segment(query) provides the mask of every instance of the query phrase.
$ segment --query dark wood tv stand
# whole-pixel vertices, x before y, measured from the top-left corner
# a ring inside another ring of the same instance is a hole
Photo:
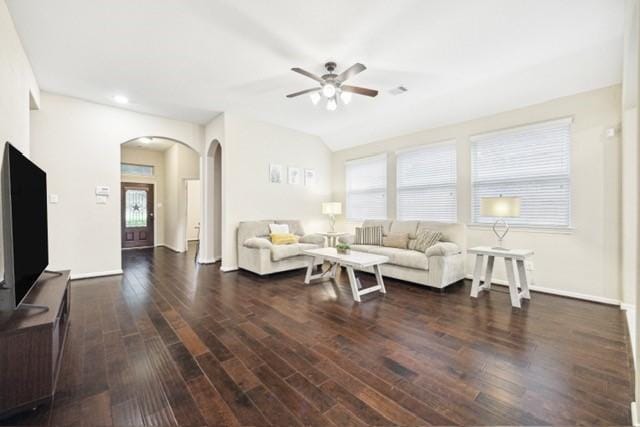
[[[54,394],[61,363],[64,344],[69,326],[70,298],[70,272],[64,270],[61,274],[45,272],[33,287],[25,299],[23,303],[48,307],[47,311],[36,308],[29,308],[0,312],[0,419],[21,411],[33,408],[50,400]]]

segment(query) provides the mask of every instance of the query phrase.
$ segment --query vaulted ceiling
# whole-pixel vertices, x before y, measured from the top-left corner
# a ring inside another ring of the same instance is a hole
[[[221,111],[235,112],[319,136],[334,150],[396,135],[491,114],[621,82],[622,56],[623,0],[326,0],[320,1],[278,0],[107,0],[6,0],[21,38],[42,89],[110,105],[115,94],[126,94],[131,101],[125,108],[204,124]],[[337,61],[338,72],[358,61],[369,68],[348,83],[381,90],[378,98],[354,97],[354,101],[331,112],[312,104],[307,96],[287,100],[285,94],[312,87],[314,82],[290,71],[294,65],[322,75],[324,61]],[[410,90],[400,96],[388,92],[401,84]]]

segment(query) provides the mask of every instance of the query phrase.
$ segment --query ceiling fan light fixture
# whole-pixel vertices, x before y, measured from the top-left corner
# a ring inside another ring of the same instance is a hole
[[[336,89],[335,85],[331,83],[328,83],[323,86],[322,91],[323,95],[328,98],[332,98],[336,93]]]
[[[337,103],[335,99],[336,98],[330,98],[327,102],[327,103],[326,107],[328,111],[335,111],[337,107]]]
[[[311,103],[312,101],[313,105],[317,105],[321,98],[321,95],[317,92],[312,92],[310,95]]]
[[[342,91],[340,94],[340,98],[342,102],[346,105],[350,103],[352,99],[352,93],[350,92]]]

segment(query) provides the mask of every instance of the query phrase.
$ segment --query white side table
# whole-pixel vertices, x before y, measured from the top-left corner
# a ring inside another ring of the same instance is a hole
[[[338,238],[342,236],[347,234],[348,233],[340,232],[323,232],[319,234],[327,238],[328,247],[335,247],[337,243]]]
[[[495,257],[503,257],[505,261],[505,267],[507,275],[510,294],[511,303],[513,307],[521,308],[521,298],[530,299],[530,294],[526,275],[525,264],[526,259],[534,254],[533,250],[525,249],[518,249],[500,250],[485,246],[481,246],[468,249],[467,253],[476,255],[476,260],[473,277],[471,292],[471,297],[477,298],[479,291],[486,291],[490,290]],[[516,282],[513,264],[514,259],[516,263],[522,291],[518,292],[518,286]],[[488,259],[486,268],[484,284],[480,284],[485,255]]]

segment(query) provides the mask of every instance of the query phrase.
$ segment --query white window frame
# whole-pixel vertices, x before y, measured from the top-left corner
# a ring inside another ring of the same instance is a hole
[[[469,152],[470,166],[470,203],[469,208],[470,222],[468,225],[474,228],[486,228],[492,226],[493,221],[478,221],[480,215],[474,216],[474,203],[476,188],[475,181],[473,148],[474,144],[484,139],[494,136],[498,136],[530,129],[543,128],[550,125],[556,124],[560,125],[565,124],[569,126],[569,137],[567,143],[567,165],[566,180],[568,188],[567,210],[567,224],[555,226],[548,224],[510,224],[510,228],[525,230],[543,232],[547,231],[557,233],[571,233],[573,229],[573,179],[571,167],[572,157],[572,140],[573,134],[572,129],[573,117],[564,117],[562,118],[554,119],[533,123],[526,125],[512,127],[496,131],[479,134],[474,135],[470,137]],[[544,178],[538,177],[541,182]],[[509,222],[508,218],[505,219]]]
[[[371,219],[388,219],[388,191],[387,186],[388,174],[387,153],[383,153],[377,155],[345,161],[345,216],[347,221],[356,222]],[[347,171],[348,167],[352,165],[374,162],[375,161],[380,161],[384,163],[384,188],[374,188],[362,191],[349,191],[349,175]],[[384,198],[384,214],[382,218],[357,218],[350,215],[350,194],[374,193],[375,192],[383,192]]]
[[[396,215],[399,220],[402,220],[400,205],[400,194],[403,189],[400,184],[400,156],[414,152],[424,151],[426,152],[432,149],[436,149],[443,146],[452,146],[454,153],[454,173],[453,175],[454,179],[453,183],[443,184],[426,184],[418,186],[412,186],[413,189],[420,188],[426,189],[447,186],[451,186],[454,197],[454,216],[451,220],[444,221],[432,218],[413,218],[407,220],[415,220],[449,224],[454,224],[458,222],[458,194],[457,187],[458,175],[457,164],[458,160],[457,151],[457,139],[448,139],[446,140],[427,144],[402,150],[396,151]]]

